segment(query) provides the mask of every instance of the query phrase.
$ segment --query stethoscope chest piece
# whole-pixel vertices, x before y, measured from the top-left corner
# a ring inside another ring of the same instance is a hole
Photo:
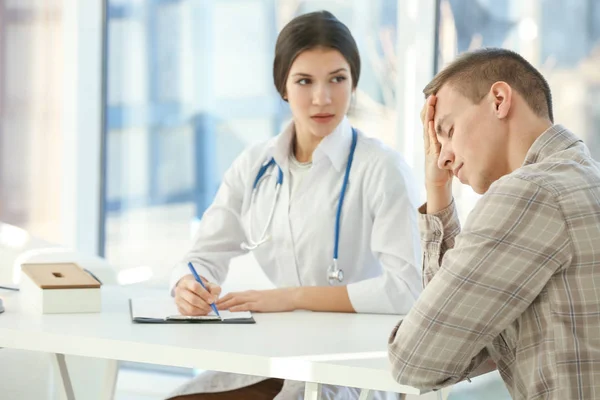
[[[337,262],[336,263],[335,260],[333,264],[329,266],[327,273],[328,279],[328,281],[330,285],[334,285],[342,282],[344,278],[344,275],[343,270],[338,267]]]

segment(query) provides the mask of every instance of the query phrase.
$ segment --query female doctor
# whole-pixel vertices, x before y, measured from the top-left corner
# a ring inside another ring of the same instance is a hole
[[[202,315],[211,312],[210,304],[215,302],[219,309],[234,311],[281,312],[300,309],[313,311],[406,314],[422,289],[418,262],[420,255],[416,217],[416,188],[408,166],[397,153],[353,128],[346,116],[359,79],[360,59],[356,44],[347,27],[327,11],[300,15],[285,26],[277,39],[273,72],[275,85],[282,98],[289,103],[294,119],[282,133],[265,143],[245,150],[227,171],[213,203],[203,215],[192,249],[172,273],[172,292],[180,313],[188,315]],[[200,375],[173,394],[178,399],[303,399],[303,383],[250,376],[208,372]],[[230,258],[252,251],[263,271],[278,289],[230,293],[220,298],[220,284],[226,278]],[[323,388],[324,398],[359,398],[357,389],[328,386]],[[187,266],[188,261],[192,263],[206,283],[207,291],[193,279]],[[386,398],[389,394],[377,393],[375,398]]]

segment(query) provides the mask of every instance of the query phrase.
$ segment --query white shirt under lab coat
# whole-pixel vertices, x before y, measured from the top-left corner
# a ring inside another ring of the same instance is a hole
[[[260,181],[254,205],[250,206],[253,183],[262,164],[273,157],[282,170],[284,177],[270,229],[270,240],[252,252],[266,276],[278,287],[328,286],[327,269],[333,259],[335,215],[352,140],[352,127],[345,117],[338,127],[319,144],[312,157],[313,164],[290,199],[289,159],[295,127],[292,123],[281,134],[264,143],[245,150],[227,171],[213,203],[203,215],[192,249],[171,274],[171,288],[188,273],[187,262],[192,261],[199,274],[220,285],[227,275],[230,259],[245,253],[239,245],[248,240],[248,234],[255,241],[260,238],[271,210],[278,170],[272,166]],[[338,285],[346,285],[353,308],[359,313],[406,314],[421,291],[420,250],[417,222],[418,192],[410,169],[400,155],[377,140],[359,134],[341,215],[338,265],[344,271],[344,281]],[[266,378],[212,372],[201,375],[172,395],[232,390],[256,383]],[[277,399],[302,399],[304,387],[302,383],[287,381]],[[324,398],[354,398],[355,389],[324,385]],[[252,232],[249,223],[250,213],[253,213]],[[378,393],[377,398],[386,398],[386,393]]]

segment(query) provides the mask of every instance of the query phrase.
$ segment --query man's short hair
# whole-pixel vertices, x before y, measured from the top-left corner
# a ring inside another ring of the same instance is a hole
[[[495,82],[504,81],[520,94],[536,115],[554,121],[552,107],[552,100],[550,88],[546,80],[539,71],[520,55],[513,51],[497,48],[485,48],[464,53],[437,74],[434,78],[423,90],[426,98],[430,95],[435,94],[447,83],[475,104],[479,104]]]

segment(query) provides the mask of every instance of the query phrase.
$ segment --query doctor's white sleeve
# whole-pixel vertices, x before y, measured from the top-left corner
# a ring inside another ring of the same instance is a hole
[[[371,203],[374,217],[371,238],[371,250],[378,258],[382,266],[382,274],[377,277],[350,284],[347,287],[350,300],[356,312],[365,313],[407,314],[422,290],[422,284],[420,262],[421,258],[420,241],[417,218],[418,196],[417,187],[409,166],[401,159],[399,153],[379,158],[380,162],[365,177],[366,181],[364,195]]]
[[[202,217],[191,248],[180,263],[173,268],[170,281],[170,291],[173,295],[173,289],[181,278],[191,273],[186,263],[192,262],[199,275],[203,276],[209,281],[220,285],[226,277],[229,267],[229,263],[232,258],[246,253],[240,246],[246,239],[241,222],[240,217],[245,187],[242,175],[244,170],[249,167],[245,165],[247,160],[247,151],[239,156],[225,174],[221,184],[211,206],[206,210]]]

